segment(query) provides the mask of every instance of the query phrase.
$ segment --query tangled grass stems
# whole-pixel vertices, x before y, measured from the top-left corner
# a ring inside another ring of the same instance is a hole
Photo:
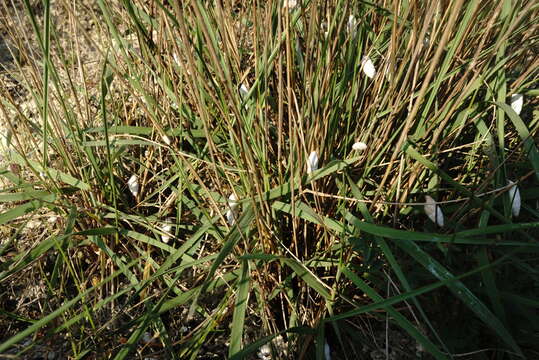
[[[536,53],[538,8],[533,1],[457,1],[453,2],[383,1],[379,3],[306,1],[270,2],[126,0],[121,2],[46,0],[41,7],[28,0],[2,2],[0,47],[12,52],[0,75],[0,108],[2,133],[0,251],[1,325],[8,330],[0,340],[0,351],[9,354],[52,351],[69,357],[127,358],[135,354],[165,358],[363,358],[381,356],[447,358],[487,350],[496,358],[536,357],[536,284],[539,172]],[[443,206],[443,226],[439,215],[430,223],[425,209],[440,215]]]

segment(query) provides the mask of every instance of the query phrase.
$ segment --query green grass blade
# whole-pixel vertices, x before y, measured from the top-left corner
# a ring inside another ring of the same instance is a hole
[[[419,343],[432,355],[437,359],[448,359],[448,357],[443,353],[404,316],[397,311],[393,307],[389,306],[384,308],[387,311],[394,321],[398,323],[402,329],[403,329]],[[369,296],[375,302],[383,301],[383,298],[373,289],[352,271],[346,267],[343,266],[341,269],[344,275],[350,279],[355,285]]]
[[[306,284],[327,300],[331,300],[330,288],[325,284],[316,276],[306,266],[299,262],[293,259],[287,258],[283,258],[282,261],[294,271]]]
[[[33,200],[9,210],[1,214],[0,215],[0,225],[8,222],[18,218],[24,215],[34,211],[46,205],[55,201],[56,197],[54,194],[49,194],[44,196],[39,200]]]
[[[522,356],[522,351],[510,333],[503,324],[475,294],[471,291],[460,281],[456,281],[447,285],[456,296],[461,299],[466,306],[473,312],[499,336],[504,342],[510,346],[513,351]],[[403,240],[396,243],[400,247],[421,264],[433,275],[440,280],[456,279],[448,270],[426,253],[416,244],[410,241]]]
[[[245,328],[245,316],[248,304],[250,288],[250,270],[249,261],[245,260],[241,264],[241,274],[238,280],[238,284],[236,287],[236,298],[232,322],[231,325],[231,331],[229,351],[229,358],[233,356],[241,350],[242,344],[243,332]]]
[[[524,146],[524,153],[528,156],[530,163],[532,167],[535,171],[535,176],[538,181],[539,179],[539,152],[531,135],[529,131],[526,126],[522,120],[509,105],[500,102],[496,102],[496,105],[500,107],[509,117],[516,129],[523,142]]]
[[[103,280],[101,283],[94,287],[92,287],[81,293],[72,299],[65,302],[62,306],[45,316],[28,327],[0,344],[0,352],[3,352],[15,344],[21,341],[26,337],[32,334],[49,323],[56,318],[71,308],[81,300],[86,297],[93,291],[97,289],[102,285],[110,281],[121,274],[123,272],[119,270]],[[135,260],[126,266],[126,269],[134,265],[136,262]]]

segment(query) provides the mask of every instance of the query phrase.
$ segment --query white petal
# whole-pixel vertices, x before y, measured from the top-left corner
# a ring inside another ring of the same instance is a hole
[[[354,15],[350,15],[347,24],[347,32],[353,36],[356,34],[357,28],[357,21]]]
[[[168,145],[170,146],[171,144],[171,140],[167,135],[163,135],[165,136],[162,136],[162,140]]]
[[[127,184],[129,189],[132,194],[132,195],[136,197],[138,195],[139,187],[138,178],[136,175],[132,175],[129,179]]]
[[[172,225],[171,224],[167,224],[163,226],[161,230],[166,233],[170,233],[172,229]],[[167,235],[165,234],[161,236],[162,240],[164,243],[168,243],[170,239],[170,235]]]
[[[149,334],[151,333],[146,332],[143,334],[142,341],[143,343],[147,344],[151,342],[152,338],[153,337]]]
[[[512,109],[516,112],[517,115],[519,115],[522,109],[523,105],[523,95],[521,94],[513,94],[511,97],[511,105]]]
[[[325,360],[331,360],[331,350],[326,340],[324,347]]]
[[[267,344],[266,344],[261,347],[260,348],[258,354],[258,358],[262,360],[266,360],[271,359],[271,349],[269,345]]]
[[[229,196],[229,200],[228,203],[229,207],[233,210],[238,206],[238,200],[237,196],[233,193]]]
[[[370,78],[373,79],[376,73],[376,70],[372,61],[369,56],[364,56],[362,59],[361,64],[363,72]]]
[[[225,214],[228,224],[231,225],[231,226],[235,224],[235,211],[234,211],[230,209],[228,211],[227,209],[226,216]]]
[[[247,95],[249,91],[249,89],[245,84],[241,84],[240,89],[239,87],[239,92],[242,98],[245,98]]]
[[[520,212],[521,206],[521,199],[520,192],[518,186],[512,184],[514,184],[515,183],[510,180],[508,180],[508,185],[513,185],[508,191],[510,199],[512,206],[512,213],[514,217],[518,217]]]
[[[361,142],[357,142],[353,144],[352,149],[356,151],[362,151],[367,149],[367,145],[365,143]]]
[[[426,213],[430,220],[439,226],[442,227],[444,226],[444,217],[441,209],[437,204],[433,198],[427,195],[425,198],[426,198],[426,203],[424,206],[425,213]]]
[[[329,33],[328,28],[328,24],[326,22],[322,22],[321,26],[321,30],[323,31],[325,37],[327,38],[327,37]]]
[[[288,8],[290,10],[296,7],[297,5],[297,0],[284,0],[283,3],[283,8]]]
[[[307,173],[309,174],[318,169],[318,156],[316,151],[312,151],[309,156],[307,163]]]

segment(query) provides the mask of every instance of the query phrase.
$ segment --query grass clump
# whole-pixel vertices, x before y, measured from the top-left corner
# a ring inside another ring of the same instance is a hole
[[[377,2],[226,2],[139,0],[83,2],[23,0],[3,3],[2,36],[13,57],[3,63],[0,110],[3,117],[2,193],[0,282],[2,325],[7,331],[0,344],[0,353],[19,354],[54,351],[70,358],[152,356],[164,358],[417,358],[533,358],[537,356],[537,263],[539,154],[537,150],[537,6],[533,1]],[[523,109],[510,104],[514,94],[523,94]],[[23,289],[32,281],[36,289]]]

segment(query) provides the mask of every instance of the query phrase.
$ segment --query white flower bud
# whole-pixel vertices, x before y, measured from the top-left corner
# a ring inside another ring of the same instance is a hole
[[[374,78],[376,71],[375,67],[372,61],[369,56],[364,56],[362,59],[361,64],[363,72],[370,78]]]
[[[231,226],[235,224],[235,214],[236,212],[234,210],[228,209],[225,216],[228,223]]]
[[[142,342],[145,344],[147,344],[151,342],[153,338],[152,337],[150,334],[151,333],[145,332],[142,337]]]
[[[245,84],[241,84],[240,89],[239,87],[239,92],[241,97],[244,98],[248,95],[249,89]]]
[[[161,238],[164,243],[168,243],[171,237],[170,235],[169,235],[172,229],[172,225],[170,224],[165,224],[161,229],[165,234],[161,235]]]
[[[233,193],[229,196],[229,200],[228,203],[229,207],[233,210],[238,206],[238,200],[237,196]]]
[[[512,213],[514,217],[518,217],[520,212],[521,206],[521,199],[520,192],[518,186],[514,184],[515,183],[510,180],[509,179],[507,184],[512,185],[508,191],[510,199],[512,206]]]
[[[129,179],[127,184],[128,184],[129,191],[131,192],[134,197],[135,197],[138,195],[139,189],[138,177],[136,175],[132,175]]]
[[[271,360],[271,349],[269,345],[267,344],[265,344],[261,347],[260,348],[258,354],[257,354],[259,359],[262,360]]]
[[[523,95],[521,94],[513,94],[511,97],[511,105],[512,109],[516,112],[517,115],[519,115],[522,109],[523,105]]]
[[[355,36],[355,35],[357,31],[357,27],[358,23],[354,15],[350,15],[346,26],[347,31],[351,36]]]
[[[225,216],[227,221],[229,225],[234,226],[238,211],[237,206],[238,208],[238,200],[237,196],[233,193],[229,196],[228,200],[228,204],[229,208],[226,213]]]
[[[439,227],[443,227],[444,225],[444,217],[441,209],[437,204],[433,198],[427,195],[425,198],[426,198],[426,203],[424,207],[425,212],[431,221],[438,225]]]
[[[324,350],[325,360],[331,360],[331,350],[327,341],[325,341],[324,348]]]
[[[367,149],[367,145],[365,143],[361,142],[357,142],[353,144],[352,149],[356,151],[362,151]]]
[[[291,10],[297,6],[297,0],[284,0],[283,3],[283,8],[290,10]]]
[[[312,151],[309,156],[308,158],[307,165],[307,173],[309,174],[318,169],[318,162],[319,160],[318,155],[316,151]]]

